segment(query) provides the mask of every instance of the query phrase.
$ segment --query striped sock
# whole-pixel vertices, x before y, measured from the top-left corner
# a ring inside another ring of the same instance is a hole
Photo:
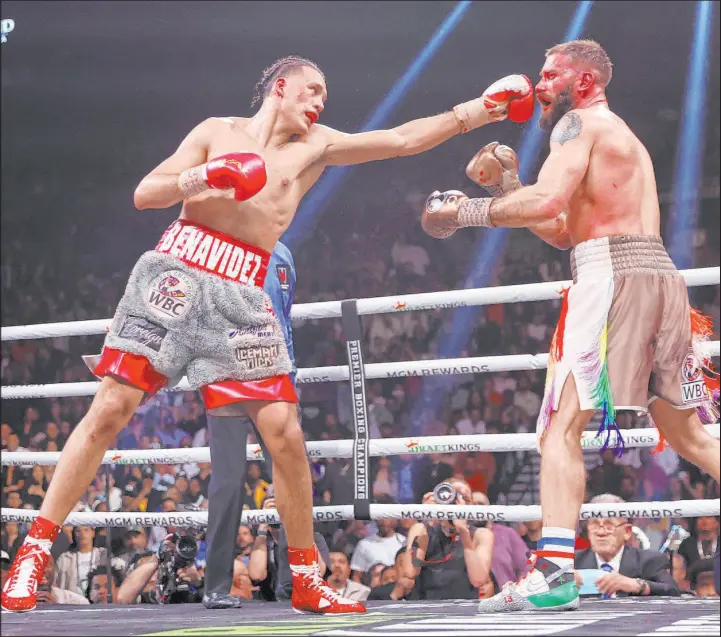
[[[544,527],[542,529],[542,536],[537,545],[536,555],[546,559],[560,567],[572,566],[574,561],[575,529],[568,529],[557,527]]]

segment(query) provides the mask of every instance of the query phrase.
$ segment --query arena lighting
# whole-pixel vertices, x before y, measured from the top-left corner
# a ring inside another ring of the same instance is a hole
[[[688,268],[693,262],[694,233],[697,225],[700,190],[702,178],[703,138],[705,118],[708,71],[708,55],[712,25],[713,2],[703,0],[697,2],[693,40],[689,62],[685,95],[675,162],[674,188],[670,224],[670,256],[678,268]]]
[[[381,128],[396,107],[414,84],[432,58],[449,37],[471,4],[470,0],[459,1],[434,33],[418,55],[381,101],[373,110],[362,126],[360,132]],[[334,192],[350,171],[351,167],[332,167],[323,177],[303,201],[291,225],[281,239],[291,250],[298,246],[312,231],[315,224],[331,201]]]
[[[490,275],[493,271],[504,247],[508,228],[482,229],[476,248],[474,261],[461,287],[472,288],[488,286]],[[460,356],[467,343],[472,330],[476,326],[479,307],[462,307],[455,310],[450,321],[450,327],[447,323],[441,331],[438,353],[439,358],[451,358]],[[539,127],[540,112],[537,108],[533,117],[525,128],[520,141],[518,152],[520,168],[519,175],[522,182],[526,183],[537,161],[545,136]],[[435,412],[440,399],[440,391],[455,386],[457,381],[450,377],[434,377],[425,379],[423,390],[414,410],[411,422],[418,424],[420,415],[427,410]],[[579,38],[582,34],[594,0],[581,0],[578,4],[564,36],[563,42]]]

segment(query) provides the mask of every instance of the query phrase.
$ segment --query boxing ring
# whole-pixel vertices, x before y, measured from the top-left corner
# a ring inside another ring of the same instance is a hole
[[[27,615],[2,613],[2,635],[57,634],[140,634],[407,635],[474,635],[489,631],[496,635],[553,635],[621,634],[638,635],[719,634],[719,603],[718,599],[647,598],[584,600],[580,610],[571,613],[475,615],[475,601],[369,602],[367,615],[310,617],[294,614],[289,604],[276,603],[266,608],[263,602],[247,601],[241,611],[208,611],[197,605],[76,607],[42,606]],[[541,519],[540,505],[372,505],[368,467],[370,457],[405,454],[536,451],[536,433],[443,436],[370,439],[364,380],[546,369],[548,354],[530,354],[363,364],[359,316],[365,315],[559,299],[569,281],[543,283],[294,305],[292,319],[342,318],[347,341],[348,365],[298,369],[297,383],[348,382],[353,400],[354,438],[345,440],[307,442],[310,458],[353,458],[356,479],[354,504],[315,507],[313,513],[316,522],[356,519],[470,520],[477,521],[517,522]],[[679,501],[583,505],[580,519],[611,517],[647,518],[719,516],[719,500],[683,500]],[[203,527],[207,522],[207,511],[169,513],[113,512],[103,513],[71,512],[64,524],[113,527],[150,526]],[[101,463],[109,467],[136,464],[179,464],[211,461],[208,447],[186,449],[107,451]],[[111,319],[2,327],[1,341],[104,334]],[[2,387],[2,399],[28,399],[94,395],[99,381]],[[60,452],[3,452],[2,466],[56,465]],[[660,441],[657,429],[650,427],[623,431],[625,448],[656,447]],[[682,271],[688,287],[719,285],[721,267]],[[243,524],[279,523],[275,509],[244,511]],[[37,511],[2,508],[2,522],[29,523],[37,516]],[[605,442],[588,430],[581,441],[584,450],[599,450]],[[248,460],[262,459],[261,446],[249,444],[246,451]],[[719,340],[704,344],[709,355],[719,357]],[[164,391],[189,391],[186,380]],[[705,426],[716,439],[721,434],[718,423]]]

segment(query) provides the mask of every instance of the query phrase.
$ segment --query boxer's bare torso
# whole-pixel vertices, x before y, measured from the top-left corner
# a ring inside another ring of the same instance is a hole
[[[164,209],[183,201],[182,218],[227,234],[270,252],[290,224],[302,198],[328,166],[351,165],[417,154],[431,149],[461,132],[505,119],[514,99],[522,103],[532,98],[529,88],[525,93],[515,88],[516,76],[509,76],[492,85],[499,91],[458,105],[452,111],[414,120],[391,129],[348,134],[317,124],[318,117],[324,109],[327,96],[324,77],[314,65],[302,65],[277,77],[265,87],[265,96],[259,110],[251,118],[229,117],[211,117],[194,128],[186,137],[175,152],[143,178],[133,194],[136,209]],[[233,153],[247,153],[263,160],[267,177],[266,185],[253,189],[256,194],[241,201],[236,200],[237,191],[214,188],[218,184],[227,184],[222,179],[214,183],[199,169],[209,161],[225,157]],[[489,112],[487,103],[494,106]],[[511,88],[504,88],[506,80]]]
[[[603,105],[568,112],[557,126],[551,138],[553,143],[555,135],[559,144],[583,142],[591,146],[585,174],[570,198],[566,216],[566,225],[572,246],[590,239],[622,234],[660,235],[660,218],[655,176],[651,159],[645,147],[629,128],[624,121]],[[580,122],[582,129],[577,139],[564,141],[564,130],[573,132]]]
[[[225,154],[239,151],[257,153],[266,162],[267,184],[258,194],[246,201],[236,201],[232,190],[209,190],[184,201],[181,218],[201,224],[243,240],[270,252],[279,238],[290,225],[301,199],[322,174],[326,164],[320,161],[331,136],[331,130],[315,124],[309,133],[279,147],[264,147],[249,129],[251,118],[213,118],[207,122],[207,146],[206,155],[200,163]]]

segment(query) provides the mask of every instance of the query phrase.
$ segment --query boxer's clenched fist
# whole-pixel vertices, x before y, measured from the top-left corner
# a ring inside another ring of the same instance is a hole
[[[421,222],[424,231],[432,237],[442,239],[453,235],[458,227],[458,211],[461,201],[467,198],[465,194],[459,191],[452,190],[444,192],[435,191],[429,195],[423,210]]]
[[[483,94],[484,105],[495,121],[499,121],[507,117],[513,121],[519,123],[527,122],[532,116],[534,108],[534,90],[530,79],[525,75],[511,75],[498,80],[486,89]]]
[[[520,123],[529,120],[533,114],[534,104],[534,87],[526,75],[511,75],[500,79],[495,82],[485,90],[481,97],[456,105],[453,110],[461,128],[461,132],[465,133],[491,122],[503,121],[507,118]]]
[[[500,197],[516,190],[522,186],[518,176],[519,165],[517,156],[514,150],[507,146],[501,145],[497,142],[492,142],[483,147],[469,162],[466,168],[466,175],[473,181],[485,189],[494,197]]]
[[[234,198],[239,201],[244,201],[254,196],[266,185],[267,177],[265,164],[262,158],[254,153],[237,152],[224,155],[215,158],[208,162],[184,171],[178,176],[178,186],[185,198],[190,198],[210,188],[222,190],[234,190]]]

